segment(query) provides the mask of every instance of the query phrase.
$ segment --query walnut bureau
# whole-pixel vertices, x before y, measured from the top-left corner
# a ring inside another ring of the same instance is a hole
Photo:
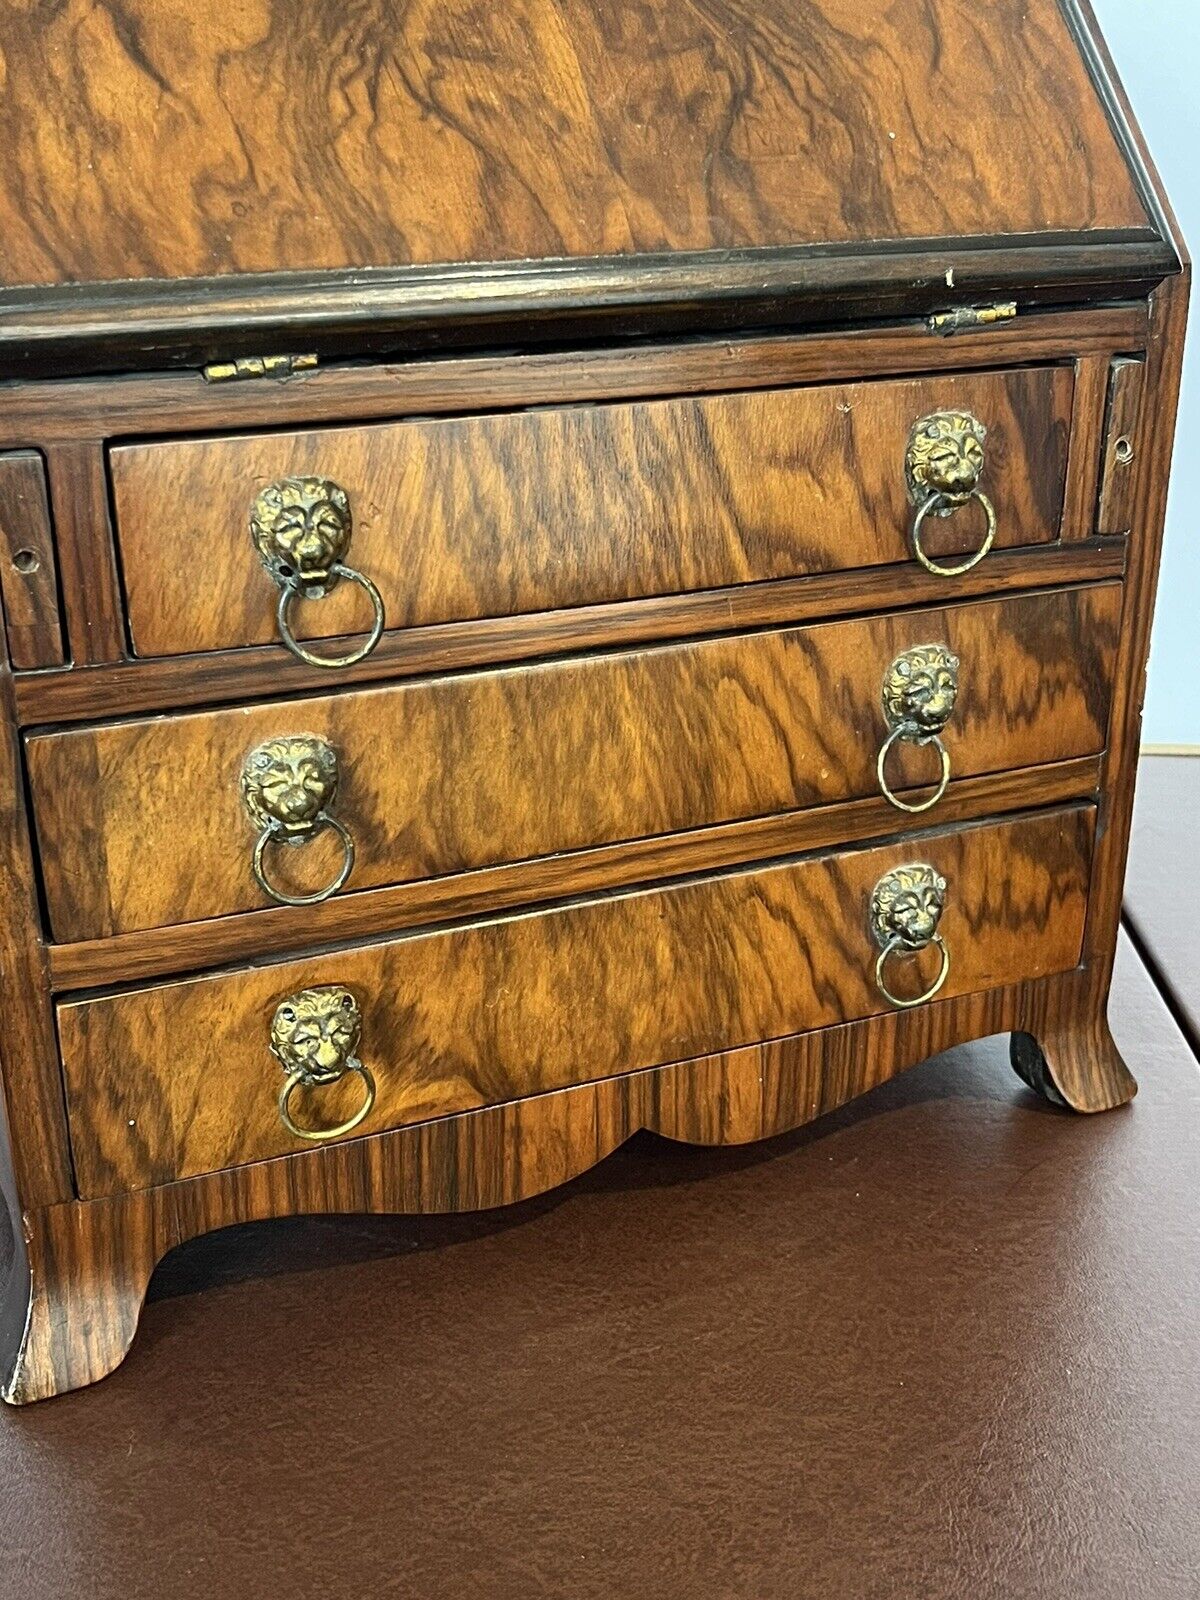
[[[749,0],[626,8],[607,0],[296,7],[70,0],[50,13],[8,15],[0,224],[0,588],[4,611],[0,968],[7,1199],[18,1247],[0,1324],[4,1397],[32,1401],[103,1377],[127,1352],[154,1264],[181,1240],[240,1221],[310,1212],[493,1208],[566,1181],[643,1127],[698,1143],[755,1140],[809,1120],[956,1040],[1009,1031],[1018,1074],[1057,1106],[1101,1111],[1135,1093],[1106,1025],[1186,311],[1187,258],[1087,7],[1072,0],[898,0],[887,8]]]

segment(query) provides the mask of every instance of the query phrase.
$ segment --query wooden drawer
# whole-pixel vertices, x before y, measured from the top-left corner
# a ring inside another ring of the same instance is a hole
[[[1059,535],[1073,387],[1071,368],[1031,368],[795,389],[248,436],[132,444],[112,449],[110,463],[133,646],[144,657],[216,650],[274,640],[278,589],[261,564],[248,527],[252,501],[275,480],[308,475],[334,481],[346,491],[353,524],[347,563],[377,584],[389,628],[509,615],[912,560],[905,458],[912,424],[934,411],[966,409],[987,427],[982,487],[996,507],[998,546],[1045,544]],[[343,581],[324,598],[297,602],[291,614],[299,637],[324,638],[367,629],[371,610],[360,588]],[[972,551],[981,541],[985,521],[977,505],[925,522],[925,546],[936,559]]]
[[[65,660],[59,605],[57,568],[43,458],[37,451],[21,450],[0,454],[0,593],[9,659],[14,670],[60,665]]]
[[[26,745],[47,899],[55,938],[68,941],[214,917],[271,903],[251,872],[256,833],[239,788],[246,752],[267,741],[301,733],[326,740],[339,757],[340,786],[330,809],[350,833],[356,852],[347,890],[362,890],[625,840],[666,834],[878,793],[876,757],[888,730],[880,690],[891,661],[914,646],[943,642],[958,658],[959,697],[944,736],[954,776],[969,777],[1095,754],[1103,748],[1122,591],[1111,583],[1060,591],[341,693],[335,696],[33,735]],[[286,894],[312,893],[336,877],[343,846],[328,828],[300,849],[269,845],[263,868]],[[935,752],[898,741],[884,769],[894,787],[929,782],[940,770]]]
[[[872,891],[882,876],[904,863],[928,863],[947,880],[940,930],[951,962],[943,998],[1070,969],[1080,957],[1094,821],[1093,808],[1079,806],[852,851],[815,857],[280,964],[60,1005],[59,1019],[76,1173],[84,1197],[141,1187],[303,1148],[279,1119],[281,1068],[268,1049],[273,1013],[289,995],[313,985],[346,985],[362,1012],[361,1056],[379,1092],[364,1133],[853,1019],[889,1009],[876,984],[877,947],[868,928]],[[299,1091],[293,1113],[313,1125],[329,1125],[352,1115],[364,1084],[352,1073],[330,1087]],[[885,967],[885,979],[908,996],[927,986],[936,973],[939,953],[931,947]]]

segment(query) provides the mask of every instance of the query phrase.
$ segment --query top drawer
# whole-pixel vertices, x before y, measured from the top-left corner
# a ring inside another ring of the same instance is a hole
[[[319,478],[340,486],[346,501],[310,493],[286,514],[285,540],[303,539],[310,562],[349,511],[352,531],[344,562],[376,585],[388,629],[515,614],[914,560],[911,533],[915,510],[905,466],[914,423],[936,412],[968,412],[986,431],[979,488],[995,508],[997,546],[1053,542],[1059,535],[1073,386],[1069,367],[1044,367],[795,389],[259,435],[125,445],[111,450],[111,469],[133,647],[143,657],[264,644],[277,637],[278,586],[261,561],[250,531],[250,509],[261,491],[283,478]],[[297,638],[315,640],[362,633],[372,625],[369,601],[361,585],[341,580],[321,598],[295,598],[288,617]],[[980,546],[988,524],[977,500],[923,521],[922,547],[937,562],[956,564]]]

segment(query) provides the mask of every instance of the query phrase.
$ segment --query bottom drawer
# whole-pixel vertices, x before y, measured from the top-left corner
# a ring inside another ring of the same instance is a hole
[[[59,1019],[76,1173],[83,1197],[146,1186],[307,1148],[293,1127],[319,1133],[367,1113],[341,1136],[371,1132],[867,1016],[890,1008],[877,980],[882,937],[893,939],[881,976],[899,1000],[916,998],[942,974],[941,998],[1068,970],[1081,956],[1095,809],[1077,806],[776,864],[235,972],[61,1004]],[[880,879],[910,862],[929,865],[945,883],[904,880],[877,907],[890,932],[872,925]],[[939,942],[909,953],[894,929],[920,940],[932,933],[940,898]],[[281,1003],[315,986],[337,986],[282,1007]]]

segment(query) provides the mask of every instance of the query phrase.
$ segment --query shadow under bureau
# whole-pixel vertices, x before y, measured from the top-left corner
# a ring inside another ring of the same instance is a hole
[[[1185,254],[1084,7],[1006,0],[968,18],[949,0],[846,21],[832,4],[644,8],[635,22],[599,0],[566,12],[519,0],[504,27],[449,6],[360,37],[329,7],[231,41],[216,8],[201,7],[187,48],[147,17],[138,43],[75,64],[50,124],[44,85],[66,72],[59,30],[14,24],[9,76],[21,86],[0,114],[27,136],[0,186],[0,594],[4,609],[0,942],[8,1201],[19,1246],[0,1326],[4,1397],[31,1401],[102,1377],[126,1354],[154,1264],[180,1240],[243,1220],[311,1212],[496,1207],[566,1181],[642,1127],[698,1143],[750,1141],[798,1125],[953,1042],[1006,1030],[1020,1077],[1058,1106],[1101,1111],[1135,1092],[1106,1027],[1187,297]],[[369,103],[301,95],[298,62],[336,83],[367,51],[390,86]],[[101,104],[136,104],[151,72],[189,115],[107,122]],[[97,151],[85,171],[70,159],[64,131]]]

